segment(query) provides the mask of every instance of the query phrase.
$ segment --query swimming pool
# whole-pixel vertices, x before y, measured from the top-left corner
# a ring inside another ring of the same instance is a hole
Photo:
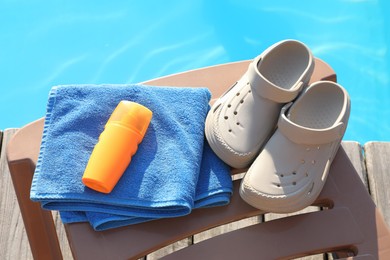
[[[374,140],[390,141],[390,110],[387,105],[390,101],[390,26],[389,22],[390,8],[389,0],[335,0],[318,2],[314,1],[245,1],[241,0],[225,1],[143,1],[119,2],[73,1],[12,1],[0,0],[0,99],[0,129],[19,127],[44,115],[48,92],[53,85],[76,83],[135,83],[173,73],[222,63],[254,58],[272,43],[288,38],[293,38],[305,42],[317,57],[321,58],[334,68],[338,76],[338,82],[346,88],[350,94],[352,102],[351,118],[344,140],[353,140],[363,143]]]

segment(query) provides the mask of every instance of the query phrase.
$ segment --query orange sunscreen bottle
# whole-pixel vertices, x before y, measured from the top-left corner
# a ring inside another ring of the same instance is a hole
[[[152,117],[152,111],[140,104],[128,101],[121,101],[112,114],[106,124],[104,130],[99,137],[99,142],[95,145],[81,181],[88,187],[103,193],[110,193],[119,180],[130,163],[132,157],[138,149],[138,145],[143,139]]]

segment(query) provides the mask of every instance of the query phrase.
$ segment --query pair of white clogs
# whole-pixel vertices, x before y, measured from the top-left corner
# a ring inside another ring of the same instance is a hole
[[[345,89],[336,83],[328,81],[320,81],[307,86],[314,69],[314,58],[309,48],[299,41],[285,40],[271,46],[252,61],[245,75],[216,101],[207,115],[205,131],[207,140],[215,153],[230,166],[237,168],[250,167],[241,182],[240,195],[250,205],[269,212],[286,213],[302,209],[314,202],[322,189],[328,174],[330,165],[339,147],[347,126],[350,112],[350,98]]]

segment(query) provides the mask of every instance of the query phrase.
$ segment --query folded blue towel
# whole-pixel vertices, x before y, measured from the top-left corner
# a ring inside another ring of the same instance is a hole
[[[201,168],[196,190],[195,200],[195,204],[194,208],[220,206],[228,204],[231,193],[231,179],[230,174],[225,174],[229,171],[229,167],[219,159],[211,149],[207,142],[205,142],[202,158]],[[96,212],[83,212],[61,211],[61,217],[64,223],[82,222],[89,221],[93,228],[98,231],[124,226],[132,224],[137,224],[155,219],[153,218],[133,217]]]
[[[188,88],[156,87],[137,85],[76,85],[53,87],[50,93],[41,148],[31,190],[31,200],[42,202],[42,208],[61,211],[63,222],[89,221],[98,230],[160,218],[180,216],[190,213],[193,208],[228,204],[232,190],[229,168],[217,158],[208,146],[204,144],[204,122],[209,106],[210,92],[204,88]],[[131,163],[114,189],[110,194],[103,194],[85,187],[80,181],[92,150],[110,115],[121,100],[129,100],[142,104],[153,111],[153,117],[147,132]]]

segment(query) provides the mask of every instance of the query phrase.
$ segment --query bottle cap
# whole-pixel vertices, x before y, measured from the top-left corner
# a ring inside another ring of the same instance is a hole
[[[123,126],[131,129],[135,131],[141,135],[141,141],[144,136],[151,120],[152,116],[152,111],[140,104],[134,102],[122,100],[118,105],[111,115],[106,125],[112,123],[117,123]]]

